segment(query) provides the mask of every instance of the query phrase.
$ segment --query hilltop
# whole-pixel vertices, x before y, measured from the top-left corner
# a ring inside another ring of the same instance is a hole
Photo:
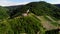
[[[54,5],[60,8],[60,4],[56,4]]]

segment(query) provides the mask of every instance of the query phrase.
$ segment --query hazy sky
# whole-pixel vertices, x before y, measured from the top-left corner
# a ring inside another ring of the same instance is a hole
[[[39,1],[45,1],[49,3],[56,4],[60,4],[60,0],[0,0],[0,4],[1,6],[5,6],[16,5],[26,4],[30,2]]]

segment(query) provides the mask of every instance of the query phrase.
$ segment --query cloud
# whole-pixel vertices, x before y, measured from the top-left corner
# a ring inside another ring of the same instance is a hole
[[[6,0],[0,0],[0,6],[6,6],[17,5],[26,4],[30,2],[22,2],[24,3],[17,2],[13,2]]]
[[[42,0],[40,1],[45,1],[52,4],[60,4],[60,0]]]
[[[60,4],[60,0],[55,0],[50,3],[54,4]]]
[[[60,4],[60,0],[0,0],[0,6],[6,6],[17,5],[26,4],[32,1],[45,1],[49,3],[56,4]]]

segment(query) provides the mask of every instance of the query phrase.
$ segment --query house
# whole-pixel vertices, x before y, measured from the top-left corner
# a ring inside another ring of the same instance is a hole
[[[29,8],[26,12],[22,13],[22,16],[28,16],[29,10]]]

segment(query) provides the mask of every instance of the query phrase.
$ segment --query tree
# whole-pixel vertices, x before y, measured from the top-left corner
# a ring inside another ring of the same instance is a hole
[[[5,19],[7,19],[9,15],[8,14],[8,9],[1,7],[0,8],[0,20]]]

